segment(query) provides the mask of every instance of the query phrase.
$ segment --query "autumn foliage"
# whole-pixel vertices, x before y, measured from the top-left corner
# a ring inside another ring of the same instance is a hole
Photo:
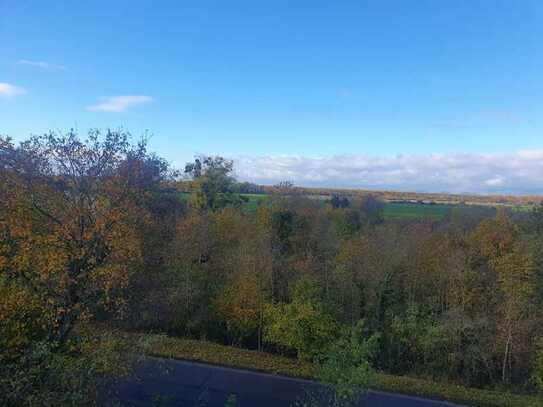
[[[73,131],[65,135],[51,134],[32,138],[17,145],[7,138],[0,138],[0,340],[3,375],[32,371],[45,389],[43,369],[54,365],[57,381],[63,382],[62,360],[77,374],[86,374],[80,360],[95,368],[93,375],[85,376],[89,395],[101,393],[92,378],[111,373],[111,364],[97,358],[97,349],[104,346],[115,360],[113,340],[86,339],[94,326],[141,332],[155,332],[261,350],[317,363],[324,379],[338,376],[349,386],[335,389],[348,398],[357,394],[352,386],[365,384],[373,370],[468,386],[532,392],[541,384],[541,339],[543,335],[543,211],[518,212],[460,205],[442,219],[384,219],[382,202],[377,197],[342,195],[316,200],[286,182],[268,190],[269,197],[251,211],[245,210],[241,188],[253,187],[235,182],[230,161],[217,157],[198,157],[186,167],[182,179],[161,159],[147,151],[145,142],[133,143],[125,132],[90,133],[83,141]],[[20,388],[32,386],[21,373]],[[82,395],[64,387],[63,394]],[[14,383],[0,382],[4,390]],[[191,196],[182,200],[181,192]]]

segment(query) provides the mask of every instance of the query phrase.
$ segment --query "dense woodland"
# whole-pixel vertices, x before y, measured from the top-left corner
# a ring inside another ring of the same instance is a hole
[[[333,195],[327,201],[311,199],[297,192],[289,183],[282,183],[254,210],[246,211],[240,191],[257,192],[258,186],[237,183],[232,176],[232,162],[218,157],[199,157],[180,172],[173,171],[164,160],[148,152],[144,141],[133,144],[126,134],[91,132],[86,142],[73,133],[33,137],[17,146],[9,139],[0,137],[0,390],[7,404],[51,404],[65,396],[67,404],[102,395],[98,378],[114,377],[124,365],[114,337],[92,335],[95,326],[126,331],[159,332],[261,350],[322,362],[344,338],[344,331],[356,336],[365,346],[364,359],[374,370],[484,388],[499,388],[532,393],[543,387],[543,207],[517,213],[480,206],[458,206],[442,220],[407,219],[383,220],[383,203],[373,196],[351,197]],[[192,194],[188,201],[180,199],[180,191],[188,187]]]

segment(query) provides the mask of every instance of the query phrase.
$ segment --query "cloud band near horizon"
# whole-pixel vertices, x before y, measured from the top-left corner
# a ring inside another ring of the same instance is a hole
[[[421,154],[388,156],[370,155],[338,155],[318,157],[307,157],[296,155],[266,156],[253,158],[243,157],[235,160],[236,174],[240,180],[266,184],[272,184],[284,180],[289,180],[300,186],[401,190],[402,191],[498,194],[543,194],[543,150],[523,150],[518,152],[498,154],[453,153],[445,154]]]

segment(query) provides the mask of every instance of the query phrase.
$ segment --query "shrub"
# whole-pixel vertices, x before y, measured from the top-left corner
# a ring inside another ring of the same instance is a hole
[[[326,347],[335,336],[336,330],[336,323],[330,315],[324,312],[321,305],[311,297],[311,285],[306,281],[301,281],[294,288],[291,303],[269,304],[266,308],[266,325],[264,331],[264,340],[283,347],[296,350],[299,358],[309,360],[319,356],[325,351]]]
[[[244,275],[242,274],[225,287],[224,291],[216,301],[216,307],[219,314],[225,323],[230,341],[234,344],[240,345],[248,338],[256,334],[260,325],[263,305],[264,300],[256,276],[249,274]]]
[[[0,274],[0,364],[7,363],[7,361],[17,357],[33,342],[45,339],[52,325],[52,317],[48,311],[44,308],[43,303],[39,297],[20,287]]]
[[[108,387],[112,380],[129,371],[131,355],[124,347],[121,352],[121,342],[111,333],[86,332],[80,325],[78,332],[73,332],[67,341],[61,344],[50,339],[55,329],[53,313],[43,298],[18,285],[0,273],[0,406],[52,406],[75,405],[79,406],[96,405],[100,402],[100,398],[106,396]]]
[[[110,334],[91,337],[85,336],[76,340],[72,339],[62,347],[52,342],[41,341],[32,343],[20,356],[0,364],[0,404],[4,406],[95,406],[112,399],[108,389],[117,378],[129,372],[130,360],[125,348],[121,353],[121,343]]]
[[[363,330],[363,320],[354,326],[344,328],[339,338],[331,343],[325,355],[321,360],[316,362],[315,373],[315,378],[325,384],[327,391],[324,395],[326,406],[356,406],[361,396],[374,378],[374,372],[369,362],[377,347],[378,336],[364,337]]]

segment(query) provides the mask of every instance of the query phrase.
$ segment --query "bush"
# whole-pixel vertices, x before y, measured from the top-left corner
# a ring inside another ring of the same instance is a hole
[[[321,356],[330,342],[334,339],[336,332],[336,324],[333,318],[322,310],[322,306],[312,298],[311,292],[312,288],[309,282],[304,280],[298,283],[294,288],[291,303],[268,304],[265,312],[266,318],[266,325],[264,331],[264,341],[289,349],[295,349],[299,358],[309,360]]]
[[[455,338],[446,331],[445,326],[438,321],[432,314],[416,305],[410,305],[404,315],[395,315],[392,320],[390,342],[387,346],[393,349],[396,353],[393,361],[397,361],[391,370],[395,372],[409,373],[433,377],[447,377],[451,367],[450,360],[442,355],[450,355],[451,343]]]
[[[83,331],[82,325],[66,342],[61,344],[50,339],[55,329],[54,314],[41,297],[18,285],[0,273],[0,406],[83,406],[99,404],[102,398],[107,396],[109,386],[113,380],[129,371],[131,357],[120,341],[112,333]]]
[[[316,362],[315,373],[315,379],[325,384],[328,391],[324,393],[324,398],[319,404],[324,401],[327,406],[353,406],[358,404],[360,397],[374,379],[374,372],[369,362],[377,348],[378,335],[374,335],[368,338],[363,337],[363,321],[359,321],[359,323],[353,327],[344,328],[342,333],[338,339],[330,344],[325,355],[321,360]]]
[[[121,343],[113,336],[109,334],[97,336],[80,338],[76,340],[72,339],[63,347],[51,342],[41,341],[32,343],[18,358],[12,358],[7,362],[0,364],[0,405],[5,406],[96,406],[111,401],[112,396],[108,390],[113,382],[130,371],[130,359],[125,349],[121,352]]]
[[[261,322],[261,318],[264,299],[256,276],[250,274],[244,275],[242,274],[236,278],[229,284],[225,288],[220,296],[216,301],[216,306],[218,313],[225,323],[230,342],[237,345],[243,344],[248,338],[256,336]]]
[[[10,360],[19,356],[31,343],[45,339],[52,326],[53,320],[51,313],[46,310],[42,301],[39,297],[20,287],[0,274],[0,364],[6,363]]]

